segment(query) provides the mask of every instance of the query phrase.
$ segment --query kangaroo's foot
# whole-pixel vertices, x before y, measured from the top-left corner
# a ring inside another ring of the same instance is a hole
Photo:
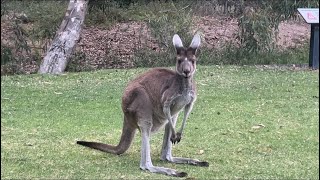
[[[146,125],[142,123],[142,125],[140,126],[142,138],[141,154],[140,169],[145,170],[147,170],[153,173],[157,173],[166,175],[171,176],[179,177],[183,177],[187,176],[187,173],[183,172],[179,172],[173,169],[161,167],[153,166],[151,158],[150,138],[151,128],[148,126],[143,126]]]
[[[172,163],[181,164],[187,164],[196,166],[207,167],[209,166],[209,163],[205,161],[201,161],[197,159],[186,158],[178,157],[161,157],[161,160],[167,161]]]
[[[158,173],[170,176],[179,177],[186,177],[187,175],[187,173],[185,172],[179,172],[173,169],[161,167],[159,167],[151,165],[140,165],[140,169],[149,171],[153,173]]]

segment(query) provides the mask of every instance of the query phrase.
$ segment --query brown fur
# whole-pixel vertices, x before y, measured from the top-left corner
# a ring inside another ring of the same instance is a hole
[[[165,125],[166,125],[163,145],[161,159],[170,161],[176,163],[186,163],[201,166],[208,166],[207,162],[186,158],[176,158],[171,156],[171,143],[178,143],[181,139],[182,131],[184,128],[186,120],[192,108],[193,104],[196,99],[196,85],[193,79],[196,67],[196,59],[195,54],[197,49],[200,44],[200,38],[197,34],[194,39],[189,48],[182,47],[182,43],[179,37],[175,34],[173,41],[177,51],[176,66],[176,71],[162,68],[155,68],[144,73],[130,82],[124,91],[122,99],[122,109],[124,116],[123,128],[121,137],[118,145],[116,146],[95,142],[79,141],[76,143],[91,148],[115,154],[122,154],[129,148],[135,135],[136,129],[140,130],[142,137],[142,144],[140,168],[144,170],[148,170],[152,172],[181,177],[188,175],[183,172],[178,172],[172,169],[153,166],[151,161],[149,140],[151,132],[155,132]],[[181,128],[178,133],[174,130],[178,114],[183,108],[185,110],[185,114]]]

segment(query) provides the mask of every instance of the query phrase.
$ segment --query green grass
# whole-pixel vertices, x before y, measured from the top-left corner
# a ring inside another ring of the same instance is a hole
[[[319,73],[314,71],[262,70],[251,67],[223,66],[198,66],[196,77],[198,85],[198,98],[186,127],[184,137],[178,145],[174,145],[173,153],[177,156],[190,157],[208,161],[211,165],[207,168],[172,164],[159,161],[163,130],[154,135],[151,142],[153,164],[172,168],[189,173],[187,178],[196,179],[315,179],[319,178],[319,121]],[[125,154],[118,156],[100,152],[79,146],[74,143],[78,140],[89,140],[105,142],[116,144],[119,139],[122,125],[121,98],[123,89],[130,80],[147,69],[132,69],[130,70],[108,70],[85,73],[71,73],[60,76],[27,75],[23,76],[2,76],[1,84],[1,179],[19,179],[23,178],[32,179],[121,179],[176,179],[167,176],[146,172],[139,170],[140,152],[140,133],[138,133],[131,147]],[[265,127],[258,129],[251,128],[262,123]],[[178,125],[182,123],[180,118]]]

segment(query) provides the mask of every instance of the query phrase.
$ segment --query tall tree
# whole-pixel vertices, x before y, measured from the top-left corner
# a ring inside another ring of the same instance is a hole
[[[48,50],[40,66],[39,73],[42,74],[59,74],[63,73],[66,68],[69,59],[76,45],[79,40],[83,22],[84,22],[87,6],[89,0],[70,0],[65,16],[52,42],[51,46]]]

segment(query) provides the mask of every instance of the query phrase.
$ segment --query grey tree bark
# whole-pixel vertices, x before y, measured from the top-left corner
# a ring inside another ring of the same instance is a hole
[[[63,73],[67,66],[68,61],[74,50],[76,45],[79,40],[83,22],[84,22],[86,12],[88,3],[89,0],[70,0],[66,14],[53,40],[51,45],[46,54],[40,66],[38,73],[43,74],[59,74]]]

